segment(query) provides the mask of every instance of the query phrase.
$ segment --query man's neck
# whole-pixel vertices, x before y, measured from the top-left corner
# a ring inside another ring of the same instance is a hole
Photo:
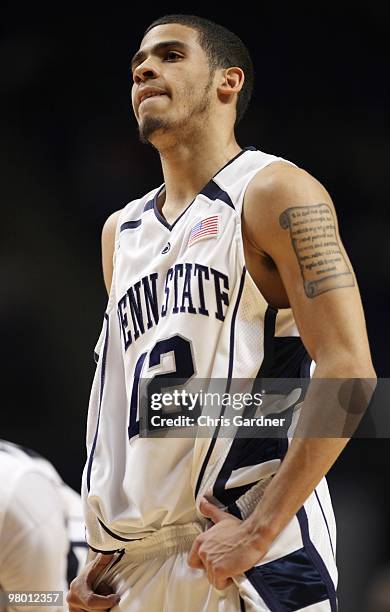
[[[201,190],[218,171],[241,151],[234,137],[229,140],[220,138],[211,142],[207,138],[206,142],[197,142],[189,144],[177,144],[173,147],[160,151],[160,155],[165,185],[165,190],[158,205],[160,210],[168,222],[173,221],[188,205]]]

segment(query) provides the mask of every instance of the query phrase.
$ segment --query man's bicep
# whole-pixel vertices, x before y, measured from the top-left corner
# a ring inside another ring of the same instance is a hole
[[[101,239],[102,253],[102,264],[104,280],[108,295],[110,291],[113,273],[113,259],[115,244],[115,239],[116,229],[120,212],[122,212],[119,210],[110,215],[103,226]]]
[[[350,262],[349,262],[340,238],[336,222],[335,212],[330,202],[319,202],[315,204],[304,204],[286,207],[279,216],[279,227],[286,233],[284,241],[280,243],[283,247],[280,253],[275,248],[275,255],[281,267],[285,262],[290,269],[289,257],[297,261],[303,288],[306,297],[313,299],[322,294],[336,289],[355,286],[355,281]],[[291,272],[297,274],[297,267],[293,264]]]
[[[274,189],[266,189],[267,209],[262,225],[259,229],[258,244],[274,261],[286,290],[303,341],[313,359],[320,360],[322,355],[328,355],[337,348],[341,361],[343,354],[354,352],[370,360],[363,312],[356,279],[350,262],[340,238],[335,210],[331,198],[321,184],[308,174],[295,169],[287,170],[283,169]]]
[[[356,352],[360,353],[368,348],[364,317],[356,279],[351,264],[339,237],[329,220],[329,207],[320,203],[312,207],[302,207],[303,214],[307,213],[307,220],[300,226],[303,238],[297,238],[286,220],[286,215],[297,214],[286,210],[280,218],[281,229],[286,235],[274,252],[273,257],[284,285],[301,335],[305,345],[315,361],[320,361],[322,351],[326,355],[337,349],[341,358],[343,352]],[[323,220],[317,224],[310,219],[316,218],[318,208],[322,210]],[[306,233],[305,227],[309,228]]]

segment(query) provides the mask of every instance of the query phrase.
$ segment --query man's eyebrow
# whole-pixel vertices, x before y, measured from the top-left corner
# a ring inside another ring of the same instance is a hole
[[[173,46],[180,49],[184,50],[188,49],[188,45],[178,40],[168,40],[170,41],[165,41],[155,44],[151,49],[151,53],[155,54],[161,52],[167,48]],[[135,65],[141,63],[147,55],[146,51],[142,50],[138,50],[140,51],[136,52],[131,61],[131,67],[133,70]]]

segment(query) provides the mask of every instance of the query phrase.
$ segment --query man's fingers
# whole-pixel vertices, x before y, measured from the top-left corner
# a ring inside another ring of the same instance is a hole
[[[92,600],[88,605],[84,602],[76,604],[68,604],[68,608],[69,612],[85,612],[104,611],[110,610],[116,606],[119,603],[120,599],[117,595],[113,595],[104,598],[103,601]]]
[[[209,581],[216,589],[221,590],[225,589],[232,583],[232,579],[228,576],[225,568],[221,564],[217,563],[207,562],[204,559],[204,563],[206,570],[207,576]]]
[[[232,579],[226,575],[224,571],[216,565],[211,562],[206,563],[208,564],[204,564],[204,568],[206,572],[209,583],[217,589],[222,590],[226,589],[232,582]]]
[[[231,578],[214,578],[214,584],[215,588],[219,590],[223,590],[225,589],[233,582]]]
[[[194,569],[204,569],[203,563],[202,562],[199,557],[195,556],[188,558],[188,566]]]
[[[104,580],[104,575],[105,570],[116,556],[112,554],[106,555],[99,554],[92,562],[87,565],[83,572],[72,581],[66,598],[69,608],[69,612],[92,612],[95,610],[109,610],[118,604],[120,597],[117,593],[113,593],[111,588]],[[101,578],[100,588],[98,585],[95,593],[93,584]]]
[[[107,565],[111,562],[114,556],[113,554],[108,555],[99,553],[92,563],[87,574],[86,579],[88,586],[92,586],[93,583],[99,576]]]
[[[106,596],[114,593],[113,588],[107,583],[103,581],[101,582],[99,582],[99,583],[95,590],[95,593],[101,595]]]
[[[209,502],[203,497],[200,502],[200,511],[205,517],[209,518],[213,521],[214,525],[230,516],[232,516],[227,513]]]
[[[86,601],[82,605],[86,607],[87,610],[106,610],[111,608],[115,606],[120,600],[120,596],[117,594],[112,594],[104,596],[92,593],[86,598]]]
[[[67,598],[67,604],[68,602],[70,612],[78,612],[81,610],[95,610],[108,609],[115,606],[120,600],[120,596],[115,593],[104,595],[100,595],[91,591],[82,593],[76,593],[69,591]]]
[[[200,558],[199,559],[198,551],[201,544],[200,536],[198,536],[193,543],[192,547],[189,553],[187,561],[190,568],[199,569],[203,568],[203,564]]]

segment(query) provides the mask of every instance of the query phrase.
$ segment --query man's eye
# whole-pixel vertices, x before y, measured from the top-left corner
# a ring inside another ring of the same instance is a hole
[[[165,59],[169,61],[174,61],[178,59],[180,59],[181,56],[176,52],[172,51],[168,51],[165,56]]]

